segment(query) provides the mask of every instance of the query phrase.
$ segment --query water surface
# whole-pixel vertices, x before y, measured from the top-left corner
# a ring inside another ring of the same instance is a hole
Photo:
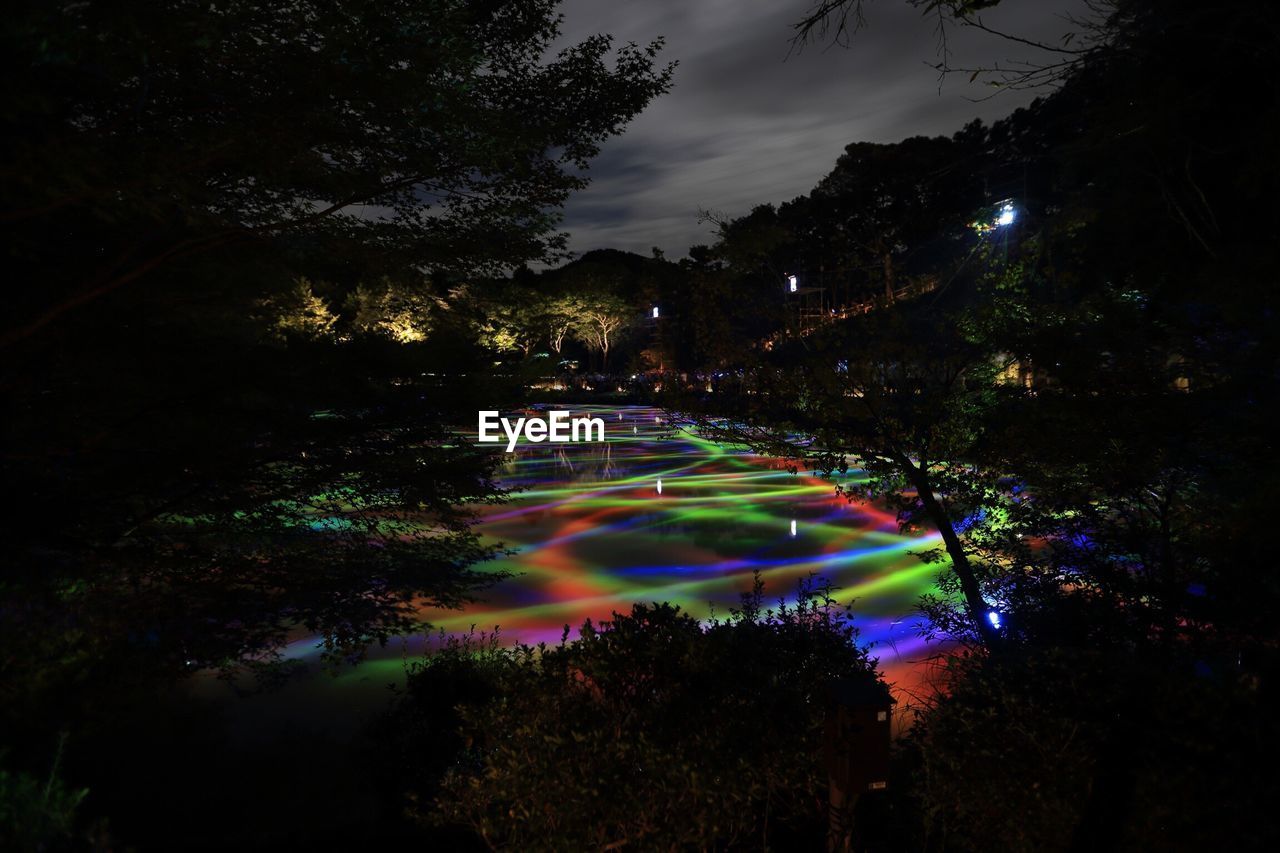
[[[629,609],[633,602],[674,602],[699,618],[727,611],[751,585],[753,572],[762,574],[768,598],[794,597],[797,581],[815,573],[838,587],[837,600],[853,603],[857,624],[891,678],[902,675],[927,651],[919,638],[914,608],[919,596],[932,588],[937,571],[912,554],[937,546],[937,535],[902,535],[892,514],[865,503],[851,503],[835,493],[835,481],[788,470],[785,463],[716,444],[683,429],[673,432],[660,409],[577,407],[573,411],[604,419],[607,441],[570,444],[520,443],[499,472],[502,484],[519,490],[508,503],[485,511],[480,532],[516,551],[484,567],[514,573],[464,612],[434,611],[427,614],[433,623],[450,631],[498,628],[509,641],[558,641],[564,628]],[[859,479],[855,471],[844,482]]]
[[[599,621],[638,602],[671,602],[700,619],[727,614],[760,573],[768,599],[794,599],[798,581],[815,575],[836,586],[835,599],[852,604],[856,626],[901,700],[920,687],[930,667],[923,662],[938,650],[921,641],[915,609],[919,596],[933,589],[937,571],[914,554],[938,546],[938,536],[900,534],[893,514],[866,503],[851,503],[835,493],[836,482],[803,472],[792,474],[784,462],[721,446],[686,430],[673,430],[661,410],[639,407],[574,407],[574,412],[604,419],[606,441],[572,444],[522,443],[503,459],[500,482],[516,491],[508,502],[484,509],[478,531],[487,541],[503,543],[512,553],[478,568],[512,575],[480,593],[480,600],[463,610],[429,610],[422,613],[435,627],[453,633],[497,630],[504,643],[558,641],[566,625],[575,630],[588,618]],[[367,662],[333,676],[305,677],[238,710],[257,732],[303,723],[333,729],[353,728],[386,705],[388,685],[402,681],[405,662],[422,654],[425,644],[421,636],[372,651]],[[290,645],[287,657],[314,663],[318,658],[316,638],[304,638]],[[851,471],[846,484],[861,476]]]

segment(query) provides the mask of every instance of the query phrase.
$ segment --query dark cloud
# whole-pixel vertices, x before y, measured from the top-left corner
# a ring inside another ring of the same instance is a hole
[[[657,100],[618,138],[610,141],[591,169],[592,186],[569,201],[565,222],[575,251],[611,247],[646,252],[656,244],[671,257],[681,257],[690,244],[709,240],[707,228],[696,223],[699,208],[737,215],[762,202],[780,203],[808,191],[832,166],[846,144],[856,141],[890,142],[914,135],[950,134],[975,117],[991,122],[1028,103],[1035,93],[1009,91],[984,101],[991,90],[957,75],[941,81],[930,65],[937,62],[937,22],[902,0],[867,2],[867,28],[856,35],[849,49],[817,45],[789,55],[792,25],[808,7],[806,0],[568,0],[562,6],[565,42],[604,31],[622,42],[666,37],[665,58],[679,60],[673,91]],[[1065,16],[1082,12],[1083,0],[1007,0],[983,19],[1001,30],[1053,44],[1074,28]],[[1042,59],[1033,49],[981,33],[951,29],[947,45],[955,66]]]

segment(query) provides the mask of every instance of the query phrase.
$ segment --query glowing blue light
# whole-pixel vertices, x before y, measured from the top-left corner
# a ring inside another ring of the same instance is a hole
[[[989,611],[987,614],[988,621],[991,623],[992,627],[998,630],[1001,626],[1001,619],[999,613],[995,611]]]
[[[659,318],[659,306],[653,306],[652,311],[652,317],[656,319]]]
[[[1016,212],[1011,205],[1006,204],[1002,208],[996,220],[997,225],[1004,226],[1012,224],[1016,217]]]

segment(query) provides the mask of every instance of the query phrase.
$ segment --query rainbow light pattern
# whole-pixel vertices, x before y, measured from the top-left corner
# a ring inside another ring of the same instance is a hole
[[[462,611],[430,610],[422,615],[445,631],[490,630],[497,625],[505,642],[557,641],[566,624],[575,629],[587,618],[599,620],[638,601],[669,601],[700,618],[727,611],[750,586],[753,570],[762,573],[767,598],[793,597],[797,581],[813,573],[827,578],[838,589],[837,600],[853,604],[856,622],[891,682],[917,682],[919,661],[933,651],[919,636],[915,607],[920,595],[933,589],[937,570],[912,554],[938,545],[937,535],[900,535],[894,515],[865,503],[850,503],[835,494],[833,481],[788,471],[784,462],[721,446],[682,429],[672,437],[662,411],[643,407],[572,407],[575,414],[603,418],[607,430],[605,443],[519,444],[499,475],[504,485],[521,489],[508,503],[486,510],[479,531],[516,552],[481,568],[515,574],[482,594],[483,600]]]

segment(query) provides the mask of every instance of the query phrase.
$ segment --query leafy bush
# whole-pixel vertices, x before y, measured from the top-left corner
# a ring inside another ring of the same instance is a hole
[[[42,780],[23,772],[14,772],[0,765],[0,849],[18,851],[36,851],[54,848],[68,842],[74,832],[76,811],[89,791],[69,787],[59,775],[59,767],[64,741],[60,741],[48,777]]]
[[[760,579],[730,617],[703,625],[671,604],[640,605],[597,626],[587,621],[573,641],[566,634],[558,646],[499,648],[491,637],[451,642],[410,673],[408,690],[394,717],[415,734],[402,737],[401,745],[423,758],[425,771],[411,787],[417,795],[416,814],[435,823],[469,827],[490,847],[522,850],[687,847],[718,849],[770,844],[771,838],[809,833],[821,843],[826,782],[821,752],[827,686],[833,678],[876,678],[874,663],[858,645],[847,614],[832,603],[828,588],[802,582],[795,603],[765,610]],[[430,764],[431,745],[456,750],[451,766],[437,785]]]
[[[1259,759],[1280,736],[1272,703],[1253,683],[1235,677],[1231,664],[1159,647],[1070,648],[1026,646],[991,657],[955,658],[949,692],[923,711],[904,750],[920,845],[925,849],[1039,851],[1104,848],[1185,850],[1274,849],[1279,840],[1273,822],[1263,821],[1259,804],[1274,803],[1278,792],[1271,767]]]

